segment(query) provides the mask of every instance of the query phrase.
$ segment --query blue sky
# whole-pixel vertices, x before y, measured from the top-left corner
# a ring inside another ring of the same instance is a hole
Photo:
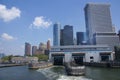
[[[75,26],[74,27],[74,34],[78,31],[85,31],[85,27],[84,10],[85,4],[89,2],[95,2],[110,3],[111,5],[111,10],[112,22],[116,27],[116,33],[120,28],[120,9],[119,11],[120,5],[119,6],[120,0],[0,0],[0,53],[4,53],[8,55],[10,54],[17,55],[24,55],[24,43],[27,42],[31,43],[33,45],[37,45],[41,42],[47,43],[45,42],[49,39],[51,39],[51,43],[52,45],[53,31],[52,33],[53,28],[53,24],[56,22],[60,22],[62,26],[62,27],[67,24]]]

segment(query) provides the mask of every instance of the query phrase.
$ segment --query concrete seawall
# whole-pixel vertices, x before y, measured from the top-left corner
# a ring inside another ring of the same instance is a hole
[[[50,62],[41,62],[43,63],[39,62],[41,63],[29,63],[28,66],[29,69],[36,69],[49,67],[54,65]]]
[[[87,66],[99,67],[103,67],[116,68],[120,68],[120,62],[102,62],[98,63],[94,62],[85,62],[84,65]]]
[[[23,66],[23,64],[0,64],[0,68],[8,67],[19,66]]]
[[[66,71],[68,75],[79,76],[85,75],[85,66],[75,66],[70,64],[72,63],[66,63],[65,66]]]

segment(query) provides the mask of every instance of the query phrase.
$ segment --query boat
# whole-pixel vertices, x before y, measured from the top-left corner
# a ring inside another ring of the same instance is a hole
[[[83,65],[73,65],[70,63],[66,63],[65,66],[66,71],[67,75],[78,76],[86,75],[85,74],[85,66]]]

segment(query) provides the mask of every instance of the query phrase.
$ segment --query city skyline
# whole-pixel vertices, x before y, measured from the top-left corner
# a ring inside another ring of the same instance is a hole
[[[97,0],[99,1],[93,0],[86,0],[82,1],[78,0],[74,1],[69,1],[69,5],[67,0],[65,2],[64,0],[58,1],[52,0],[54,1],[47,1],[49,0],[42,1],[36,0],[37,1],[32,1],[24,0],[26,1],[21,1],[11,0],[13,1],[5,0],[1,0],[0,3],[0,22],[1,26],[0,33],[0,51],[1,53],[17,55],[24,55],[24,43],[26,42],[30,42],[33,46],[33,44],[38,45],[36,44],[40,42],[44,42],[45,43],[50,38],[52,43],[53,35],[52,37],[53,24],[56,22],[60,22],[63,28],[64,25],[73,25],[74,33],[74,37],[75,35],[75,33],[80,31],[85,32],[85,24],[84,9],[85,5],[89,2],[95,2],[110,3],[111,7],[111,12],[112,24],[116,26],[116,31],[117,33],[120,28],[119,19],[120,10],[119,12],[117,9],[119,7],[119,3],[120,1],[108,0]],[[25,3],[27,4],[22,4]],[[32,5],[34,6],[31,6]]]

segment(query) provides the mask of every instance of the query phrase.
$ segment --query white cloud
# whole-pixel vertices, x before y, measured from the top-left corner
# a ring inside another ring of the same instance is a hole
[[[14,37],[7,34],[8,33],[4,33],[0,36],[4,39],[7,40],[14,40],[15,38]]]
[[[18,8],[14,7],[10,8],[12,9],[7,9],[5,5],[0,4],[0,18],[3,19],[4,22],[7,22],[12,20],[18,17],[20,17],[21,12]]]
[[[30,28],[35,28],[36,29],[43,28],[47,28],[53,23],[49,20],[46,20],[45,17],[41,16],[37,17],[36,16],[33,22],[30,26]]]

